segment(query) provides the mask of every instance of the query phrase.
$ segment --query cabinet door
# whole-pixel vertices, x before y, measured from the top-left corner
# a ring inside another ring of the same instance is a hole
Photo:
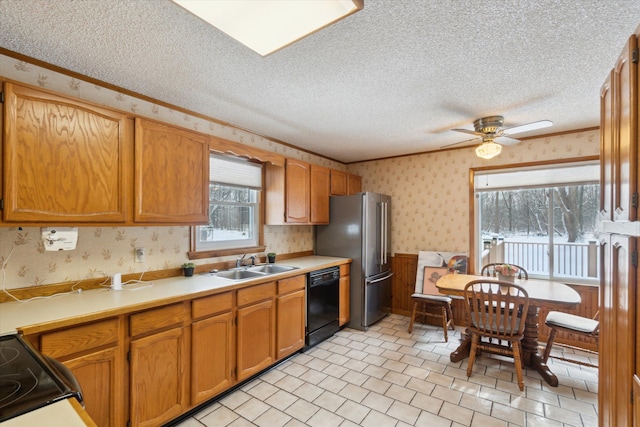
[[[270,366],[275,360],[275,318],[274,303],[273,298],[244,307],[237,310],[237,380],[241,381]]]
[[[209,194],[209,160],[208,137],[188,130],[136,118],[135,143],[135,179],[134,218],[135,222],[149,223],[208,224]]]
[[[331,170],[330,179],[331,179],[330,184],[330,195],[347,195],[347,174],[344,172],[336,170]]]
[[[631,405],[620,403],[628,402],[632,391],[632,379],[634,372],[636,348],[635,324],[636,297],[635,287],[636,279],[636,270],[632,263],[632,255],[636,250],[636,237],[613,234],[608,241],[603,242],[603,253],[604,267],[602,271],[602,277],[600,301],[599,368],[599,425],[621,426],[632,425]]]
[[[611,86],[613,72],[612,71],[600,89],[600,154],[601,158],[600,165],[600,184],[601,188],[599,212],[600,221],[610,221],[613,219],[612,208],[613,187],[612,183],[613,177],[612,173],[613,165],[613,141],[614,137],[613,132],[613,92]]]
[[[290,223],[309,223],[310,185],[310,164],[293,159],[286,159],[285,176],[285,222]]]
[[[362,186],[361,177],[356,175],[349,174],[348,176],[348,180],[347,185],[348,195],[352,195],[362,191]]]
[[[118,348],[111,348],[64,361],[64,365],[70,369],[82,387],[83,398],[86,411],[98,426],[119,426],[125,423],[122,407],[124,402],[122,394],[123,384],[122,378],[123,368],[120,362],[119,352]]]
[[[121,426],[127,421],[123,409],[125,405],[123,397],[124,353],[121,348],[121,318],[112,318],[44,333],[40,338],[39,348],[42,353],[60,361],[72,371],[82,388],[86,410],[94,421],[100,426]]]
[[[305,289],[279,296],[277,298],[277,328],[276,332],[277,340],[277,358],[280,359],[291,354],[304,347],[305,339]]]
[[[329,224],[329,203],[330,181],[330,169],[315,165],[311,165],[310,174],[311,177],[310,182],[310,221],[314,224]]]
[[[188,385],[189,381],[187,351],[185,344],[184,328],[175,328],[132,341],[130,348],[130,418],[133,426],[157,426],[180,415],[188,406]]]
[[[633,51],[637,49],[636,35],[632,35],[626,45],[613,70],[612,82],[613,96],[613,121],[616,130],[613,136],[613,198],[612,196],[614,221],[634,221],[637,217],[637,200],[632,205],[632,197],[637,191],[637,171],[638,163],[637,159],[638,141],[638,64],[632,60]]]
[[[34,223],[123,222],[127,219],[127,189],[130,183],[132,132],[130,120],[123,114],[64,97],[5,82],[5,108],[4,125],[5,129],[3,171],[4,182],[3,193],[4,204],[3,219],[8,222]]]
[[[347,272],[346,276],[341,276],[339,280],[339,325],[342,326],[349,322],[350,308],[350,278]],[[341,269],[342,272],[342,266]]]
[[[192,323],[191,386],[191,405],[196,405],[209,399],[232,386],[232,352],[233,340],[232,313],[228,312]]]

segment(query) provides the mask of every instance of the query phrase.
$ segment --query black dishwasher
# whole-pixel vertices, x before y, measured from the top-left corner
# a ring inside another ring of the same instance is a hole
[[[339,267],[332,267],[308,273],[307,288],[307,309],[306,348],[312,347],[328,338],[339,330],[339,284],[340,274]]]

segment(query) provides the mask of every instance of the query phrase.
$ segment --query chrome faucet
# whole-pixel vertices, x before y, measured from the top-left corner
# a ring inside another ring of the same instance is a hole
[[[243,261],[245,258],[247,254],[246,253],[242,255],[242,257],[236,259],[236,268],[239,268],[243,266]],[[249,256],[249,259],[251,259],[251,264],[252,266],[255,265],[255,260],[257,256],[256,254]]]
[[[242,263],[245,257],[246,257],[246,253],[241,256],[241,257],[236,259],[236,268],[238,268],[242,267]]]

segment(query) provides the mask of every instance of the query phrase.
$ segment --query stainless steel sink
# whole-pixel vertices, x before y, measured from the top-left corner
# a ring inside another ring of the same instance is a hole
[[[227,270],[214,273],[215,276],[229,279],[234,280],[240,280],[261,277],[263,277],[267,274],[256,271],[250,271],[245,269],[239,270]]]
[[[297,269],[300,267],[287,266],[285,265],[267,264],[263,264],[265,265],[261,265],[253,267],[249,267],[247,271],[261,272],[265,274],[273,274],[285,272]]]
[[[218,271],[214,271],[207,273],[203,273],[206,275],[234,280],[242,280],[260,277],[264,277],[270,275],[294,270],[300,268],[291,266],[270,264],[266,264],[249,267],[236,268],[228,270]]]

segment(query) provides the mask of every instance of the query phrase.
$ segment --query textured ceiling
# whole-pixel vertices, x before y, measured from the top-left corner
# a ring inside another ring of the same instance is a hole
[[[0,47],[14,51],[219,120],[250,131],[347,163],[357,161],[434,150],[448,144],[468,140],[471,135],[450,131],[451,127],[472,129],[473,119],[494,114],[504,114],[506,127],[546,119],[554,121],[554,126],[537,132],[541,134],[593,127],[599,125],[599,89],[627,40],[640,22],[640,1],[586,0],[428,0],[365,0],[365,9],[270,56],[262,57],[203,22],[169,0],[114,0],[96,1],[50,0],[0,0]]]

